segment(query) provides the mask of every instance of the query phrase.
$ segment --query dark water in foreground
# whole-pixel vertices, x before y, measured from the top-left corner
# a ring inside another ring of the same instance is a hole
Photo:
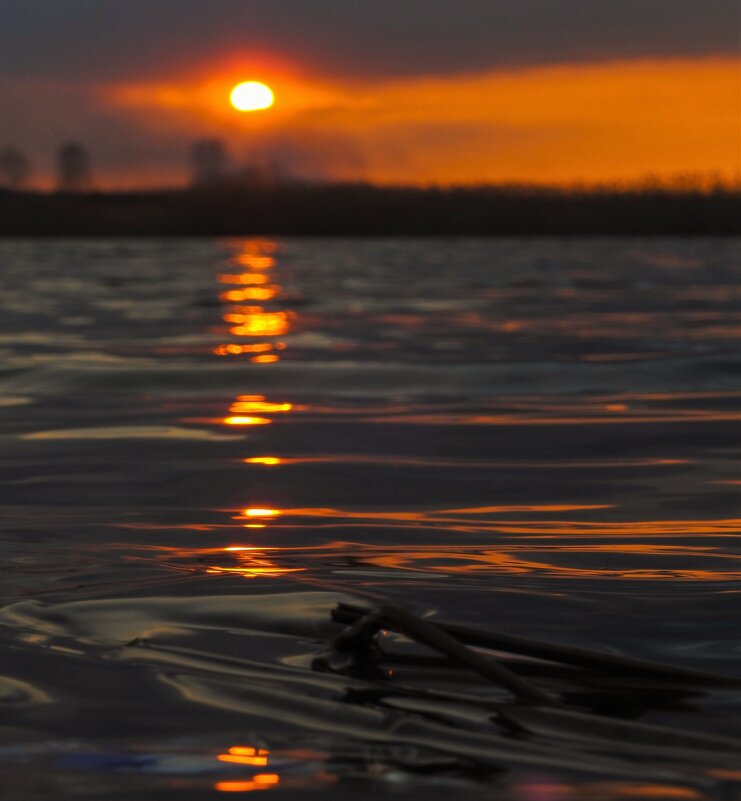
[[[407,732],[405,720],[428,719],[397,704],[349,703],[345,689],[364,683],[310,670],[312,659],[338,630],[328,617],[337,600],[391,599],[422,615],[740,676],[739,593],[741,570],[738,454],[741,413],[741,243],[737,240],[181,241],[0,242],[1,437],[0,780],[8,799],[95,798],[215,798],[259,789],[341,797],[343,792],[480,794],[509,801],[581,801],[588,798],[717,798],[729,788],[558,766],[559,759],[481,767],[465,739],[485,724],[469,712],[432,710],[450,741],[427,745]],[[741,693],[725,691],[613,701],[610,714],[741,738]],[[457,669],[400,665],[391,680],[505,699],[507,694]]]

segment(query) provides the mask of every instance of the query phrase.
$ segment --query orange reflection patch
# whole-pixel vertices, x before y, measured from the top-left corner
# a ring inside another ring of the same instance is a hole
[[[303,572],[304,568],[296,568],[290,569],[277,567],[269,565],[251,564],[250,566],[238,567],[215,567],[207,569],[206,573],[214,575],[236,574],[248,579],[264,577],[281,577],[290,573]],[[249,758],[234,757],[225,761],[239,762],[243,764],[254,764],[243,761]]]
[[[220,297],[223,301],[237,303],[248,300],[256,300],[261,301],[274,299],[278,292],[277,286],[255,286],[236,290],[230,290],[222,294]]]
[[[221,781],[214,784],[214,789],[219,792],[248,792],[257,789],[256,785],[251,781]]]
[[[257,464],[273,466],[275,465],[279,465],[283,462],[280,458],[276,457],[254,457],[243,460],[246,464]]]
[[[267,757],[261,756],[252,756],[230,754],[221,754],[217,757],[219,761],[230,763],[265,767],[268,763]]]
[[[269,789],[278,785],[280,780],[278,774],[261,774],[254,776],[252,781],[225,781],[217,782],[214,786],[215,790],[219,792],[246,792]]]
[[[279,577],[291,573],[304,572],[307,568],[294,568],[282,567],[264,556],[267,550],[278,550],[276,549],[260,549],[249,546],[230,546],[222,550],[226,553],[233,555],[239,563],[237,567],[227,566],[211,566],[205,572],[212,574],[236,574],[248,579],[264,577]],[[267,762],[257,762],[252,760],[265,758],[268,752],[263,750],[253,753],[248,753],[249,749],[235,750],[229,748],[229,754],[221,761],[236,762],[253,765],[267,764]]]
[[[741,770],[719,769],[710,769],[707,774],[716,778],[725,779],[733,781],[741,781]]]
[[[627,467],[634,469],[691,464],[689,459],[642,459],[542,461],[536,463],[525,461],[510,462],[512,461],[449,459],[438,457],[401,457],[390,455],[353,455],[338,454],[309,456],[281,459],[284,464],[327,464],[426,465],[473,468],[505,467],[511,470],[529,470],[535,467],[540,470],[558,470],[580,468],[607,469]],[[317,412],[317,406],[305,407]],[[741,484],[741,481],[714,483],[734,483]]]
[[[227,322],[243,322],[253,315],[261,314],[265,311],[262,306],[251,306],[235,305],[237,304],[231,306],[231,311],[222,318]]]
[[[273,350],[273,345],[269,343],[256,343],[243,345],[231,344],[226,344],[218,346],[214,351],[215,355],[221,356],[238,355],[248,353],[263,353]]]
[[[389,570],[400,570],[420,577],[446,575],[460,579],[481,576],[514,576],[537,574],[539,578],[574,581],[582,579],[608,581],[715,582],[737,581],[741,579],[741,555],[725,551],[720,547],[660,544],[654,541],[627,543],[611,539],[606,542],[583,542],[577,527],[552,537],[519,533],[510,520],[497,531],[513,535],[497,545],[463,545],[455,541],[428,546],[367,545],[356,541],[335,541],[316,546],[296,547],[257,547],[250,545],[231,545],[227,548],[203,549],[151,548],[167,554],[169,558],[192,559],[210,555],[208,573],[241,575],[246,578],[273,577],[305,571],[314,562],[325,565],[332,559],[344,560],[351,551],[357,564]],[[696,536],[701,543],[706,538],[698,525]],[[221,553],[224,567],[213,566]],[[306,567],[293,568],[286,565],[298,563]],[[229,560],[236,560],[238,567],[231,566]],[[688,570],[683,565],[698,565]],[[628,531],[631,525],[626,523],[623,530]],[[736,539],[737,532],[729,535]],[[611,561],[605,564],[606,555]]]
[[[238,754],[250,756],[260,755],[258,756],[269,756],[270,752],[266,749],[258,749],[253,747],[237,746],[233,746],[228,749],[228,754]]]
[[[256,343],[252,344],[241,345],[243,352],[256,353],[267,353],[273,349],[273,345],[270,343]]]
[[[696,800],[702,799],[704,796],[692,789],[678,786],[655,784],[637,785],[633,784],[619,785],[616,784],[608,786],[622,797],[654,799],[666,799],[670,801],[673,799],[685,801]]]
[[[219,295],[221,302],[238,303],[250,299],[248,289],[239,289],[235,290],[230,290]]]
[[[270,256],[245,253],[237,255],[234,260],[238,264],[242,266],[257,270],[265,270],[274,267],[276,262],[274,258]]]
[[[497,574],[526,574],[536,572],[543,577],[576,579],[587,578],[645,580],[696,581],[727,581],[741,579],[741,566],[733,569],[699,569],[663,568],[661,560],[670,557],[714,559],[733,564],[741,562],[741,557],[698,546],[663,546],[650,543],[630,545],[613,542],[605,545],[528,545],[506,544],[494,547],[443,547],[397,548],[390,552],[375,555],[361,551],[357,555],[358,561],[387,569],[398,569],[456,575]],[[601,554],[654,557],[658,559],[658,566],[652,567],[653,562],[630,560],[631,565],[623,569],[593,568],[564,564],[566,554],[578,554],[574,562],[581,563],[584,555],[595,556],[594,561],[599,565]],[[555,564],[548,561],[551,554],[555,556]]]
[[[549,505],[505,505],[445,510],[415,511],[382,511],[376,512],[343,510],[331,508],[297,508],[284,510],[284,513],[304,517],[339,518],[350,520],[385,520],[396,523],[410,522],[431,524],[438,523],[458,523],[478,525],[479,521],[470,519],[482,516],[517,512],[526,513],[544,513],[599,510],[614,508],[610,505],[600,504],[596,505],[553,504]],[[499,523],[493,522],[492,526],[499,527]],[[485,519],[482,523],[486,525]]]
[[[280,779],[278,774],[259,774],[253,777],[253,779],[258,785],[275,785],[279,783]]]
[[[581,538],[610,536],[625,538],[645,537],[722,535],[735,537],[741,528],[741,518],[722,519],[664,520],[616,522],[546,519],[502,519],[496,516],[506,513],[541,514],[562,511],[588,511],[615,508],[609,505],[554,505],[498,506],[456,510],[398,511],[394,510],[373,512],[345,510],[330,508],[295,508],[283,510],[283,514],[298,517],[327,518],[327,525],[352,525],[354,521],[372,520],[374,526],[386,526],[397,527],[404,524],[424,524],[430,526],[441,524],[452,530],[469,531],[486,531],[535,537],[542,539],[560,539],[569,535]]]
[[[728,422],[741,420],[741,412],[736,411],[688,410],[659,410],[632,415],[616,413],[612,416],[590,414],[591,410],[586,410],[587,414],[580,416],[568,416],[535,414],[531,416],[528,412],[517,414],[474,415],[470,416],[454,414],[421,414],[402,416],[389,415],[381,419],[383,423],[400,423],[424,425],[471,425],[494,426],[557,426],[610,425],[673,424],[687,422]],[[363,422],[375,423],[380,422],[381,418],[362,418]]]
[[[263,301],[273,299],[277,294],[277,288],[273,286],[264,286],[262,287],[254,287],[243,290],[246,299]]]
[[[275,363],[280,361],[280,357],[276,354],[267,354],[258,356],[251,357],[250,361],[257,363],[265,364],[270,363]]]
[[[247,412],[274,413],[287,412],[293,410],[293,405],[289,403],[272,403],[259,399],[252,399],[253,396],[240,396],[238,400],[230,406],[230,411],[235,412]]]
[[[273,422],[267,418],[248,416],[231,416],[226,418],[222,421],[227,425],[234,426],[243,426],[266,425]]]
[[[285,312],[260,312],[250,314],[241,315],[231,314],[224,317],[229,322],[238,322],[241,324],[229,330],[235,336],[278,336],[289,332],[289,314]]]
[[[269,280],[267,275],[259,273],[242,273],[240,274],[222,274],[218,276],[218,281],[225,284],[250,285],[265,285]]]
[[[218,755],[217,759],[222,762],[258,767],[264,767],[268,765],[270,754],[270,750],[248,746],[231,746],[227,752]],[[215,786],[215,790],[223,792],[246,792],[263,789],[267,789],[278,784],[280,780],[277,773],[260,773],[253,776],[249,781],[228,781],[218,782]],[[220,572],[217,570],[210,570],[206,572]]]
[[[270,518],[279,516],[282,512],[276,509],[260,508],[248,508],[243,511],[244,517],[253,518]]]

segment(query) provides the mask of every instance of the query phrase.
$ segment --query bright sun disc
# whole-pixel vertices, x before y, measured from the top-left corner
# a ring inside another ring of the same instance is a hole
[[[261,110],[269,108],[273,105],[275,100],[273,91],[266,85],[260,82],[254,81],[249,81],[238,84],[232,91],[230,97],[231,103],[235,109],[244,112]]]

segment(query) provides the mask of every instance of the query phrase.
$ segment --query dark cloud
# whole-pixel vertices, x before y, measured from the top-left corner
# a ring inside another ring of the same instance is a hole
[[[384,76],[464,72],[499,66],[515,66],[634,57],[694,56],[738,53],[739,0],[371,0],[362,3],[351,0],[0,0],[0,75],[91,81],[159,75],[187,68],[235,51],[276,53],[308,68],[345,75]]]

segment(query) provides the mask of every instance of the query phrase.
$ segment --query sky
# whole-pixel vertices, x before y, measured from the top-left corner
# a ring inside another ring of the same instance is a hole
[[[392,0],[111,0],[0,0],[0,144],[20,147],[33,161],[35,183],[48,186],[53,179],[54,152],[63,141],[81,141],[90,150],[98,186],[178,185],[188,180],[190,146],[200,138],[223,140],[234,166],[273,159],[299,177],[401,184],[629,182],[686,175],[716,175],[735,181],[741,172],[741,95],[738,0]],[[244,80],[262,80],[276,91],[274,108],[240,115],[228,102],[230,87]]]

